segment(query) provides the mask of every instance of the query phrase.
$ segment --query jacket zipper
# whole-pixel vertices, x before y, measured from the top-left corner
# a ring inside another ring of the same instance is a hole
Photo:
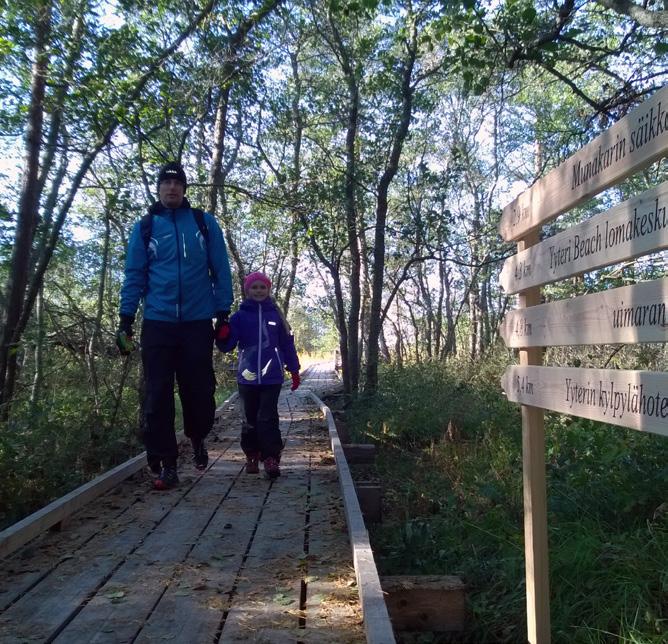
[[[260,302],[258,302],[258,384],[261,384],[262,379],[261,362],[262,328],[262,307]]]
[[[275,350],[279,369],[279,373],[283,376],[283,364],[280,355],[279,348],[275,346]]]
[[[181,288],[181,262],[180,253],[178,249],[178,240],[179,232],[178,227],[176,223],[175,213],[175,209],[171,209],[172,215],[173,224],[175,229],[175,239],[177,247],[177,286],[178,296],[176,308],[177,321],[181,322],[181,301],[182,297]]]

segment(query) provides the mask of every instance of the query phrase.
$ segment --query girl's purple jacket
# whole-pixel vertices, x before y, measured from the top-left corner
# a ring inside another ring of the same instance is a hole
[[[273,301],[269,298],[259,302],[247,299],[242,302],[238,311],[230,317],[230,334],[225,341],[216,340],[217,347],[224,352],[230,352],[238,345],[239,353],[237,372],[237,381],[242,384],[254,385],[269,384],[278,384],[284,381],[284,370],[298,372],[300,367],[292,333],[289,333]]]

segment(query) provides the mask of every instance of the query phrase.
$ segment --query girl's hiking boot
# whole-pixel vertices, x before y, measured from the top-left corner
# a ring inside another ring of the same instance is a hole
[[[264,466],[265,474],[268,479],[274,479],[280,476],[280,472],[279,463],[277,459],[272,457],[268,457],[264,459]]]
[[[164,466],[158,478],[154,479],[154,488],[157,490],[165,490],[170,489],[178,485],[179,481],[176,466]]]
[[[203,441],[192,441],[193,453],[193,458],[196,469],[201,470],[207,469],[208,461],[208,453]]]
[[[255,453],[256,454],[247,454],[246,467],[246,474],[259,474],[259,454]]]

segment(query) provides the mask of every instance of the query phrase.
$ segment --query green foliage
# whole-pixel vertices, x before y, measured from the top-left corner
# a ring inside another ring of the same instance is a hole
[[[289,321],[294,333],[296,346],[299,353],[316,354],[320,355],[330,353],[338,346],[338,336],[331,319],[320,310],[311,307],[295,306],[290,309]]]
[[[136,432],[138,399],[129,388],[121,412],[113,425],[109,424],[115,402],[110,396],[97,415],[90,413],[94,406],[86,391],[82,389],[75,369],[60,368],[59,385],[50,391],[47,406],[45,397],[41,406],[31,407],[27,402],[16,410],[10,423],[0,427],[0,530],[87,481],[142,451]]]
[[[421,448],[442,440],[451,424],[467,439],[473,439],[486,431],[493,420],[512,414],[514,408],[497,395],[497,391],[478,387],[478,380],[465,381],[454,372],[450,364],[435,361],[405,366],[387,365],[384,369],[377,396],[370,400],[365,400],[355,414],[355,423],[358,431],[371,438],[413,448]]]
[[[508,359],[506,351],[488,355],[478,367],[450,362],[383,368],[378,400],[358,402],[348,413],[348,424],[357,434],[378,441],[381,448],[376,470],[385,490],[385,522],[371,531],[382,574],[459,574],[468,585],[472,627],[456,642],[524,642],[526,630],[525,617],[521,438],[519,408],[505,402],[497,383]],[[668,482],[668,442],[666,438],[557,415],[548,417],[546,437],[550,555],[552,633],[554,642],[602,643],[615,641],[662,642],[668,635],[666,607],[662,600],[668,581],[668,515],[664,495]],[[459,421],[461,431],[446,431],[448,417]],[[445,638],[424,641],[451,641]]]

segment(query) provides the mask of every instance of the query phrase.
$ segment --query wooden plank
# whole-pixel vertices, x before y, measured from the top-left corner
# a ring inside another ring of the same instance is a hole
[[[142,453],[87,483],[77,488],[68,494],[54,501],[47,506],[0,532],[0,557],[5,557],[29,541],[65,518],[110,489],[142,468],[146,465],[146,452]]]
[[[260,520],[235,588],[232,605],[225,619],[220,642],[249,641],[276,641],[276,632],[296,629],[299,625],[302,575],[300,565],[303,557],[308,471],[308,460],[302,452],[303,438],[292,434],[287,439],[281,462],[282,476],[272,483],[263,481],[270,489]]]
[[[666,314],[668,303],[668,278],[652,281],[512,311],[507,314],[500,326],[500,333],[508,347],[556,346],[652,342],[668,342],[668,320]]]
[[[305,593],[304,618],[304,629],[301,636],[293,641],[351,644],[355,642],[365,642],[361,608],[356,582],[349,541],[347,537],[343,505],[340,493],[335,461],[332,457],[327,427],[322,423],[319,410],[309,398],[308,403],[312,413],[309,446],[311,469],[309,504],[307,557],[303,560]]]
[[[668,435],[668,373],[642,371],[523,366],[510,366],[502,377],[502,384],[509,400],[523,404],[653,433]]]
[[[532,287],[554,282],[578,274],[668,248],[668,181],[543,241],[507,259],[500,274],[500,282],[505,291],[510,294]]]
[[[368,523],[378,523],[382,522],[382,490],[381,486],[367,483],[358,483],[355,487],[358,498],[365,522]]]
[[[316,395],[309,392],[319,407],[327,423],[332,449],[336,463],[347,521],[348,532],[351,543],[359,593],[363,613],[367,643],[372,644],[394,644],[395,639],[368,536],[355,490],[354,484],[336,428],[331,411]]]
[[[144,539],[139,547],[117,567],[69,624],[60,633],[56,641],[65,644],[82,644],[92,641],[101,642],[133,641],[171,580],[177,568],[181,566],[211,518],[218,502],[232,486],[234,477],[240,472],[241,463],[218,459],[198,482]],[[181,496],[178,488],[161,495],[166,496]]]
[[[347,463],[350,464],[374,464],[377,453],[377,446],[374,444],[356,444],[348,443],[343,445],[343,449]]]
[[[248,545],[251,540],[268,488],[261,483],[257,475],[248,475],[244,473],[235,481],[232,489],[181,566],[176,567],[174,577],[135,640],[139,644],[147,644],[169,638],[179,642],[214,642],[224,611],[229,609],[231,596]],[[233,459],[238,472],[245,460],[240,449],[226,454],[226,459]]]
[[[171,504],[135,503],[124,515],[58,566],[55,574],[51,574],[4,612],[0,618],[0,641],[7,642],[30,640],[51,641],[86,600],[95,593],[109,575],[133,552],[140,546],[146,536],[170,512]]]
[[[523,500],[524,510],[525,572],[527,617],[527,639],[532,644],[548,644],[550,640],[549,570],[547,530],[547,515],[544,432],[544,414],[542,410],[532,407],[522,406]],[[520,350],[519,357],[521,365],[538,365],[542,363],[542,349],[537,347]],[[541,293],[539,288],[533,288],[521,293],[518,306],[522,309],[535,306],[540,303]],[[538,234],[536,230],[518,243],[518,251],[522,252],[528,247],[538,242]]]
[[[72,516],[70,526],[65,534],[46,532],[33,540],[29,545],[17,551],[2,561],[3,573],[0,577],[0,613],[29,591],[43,579],[57,571],[60,565],[77,555],[82,547],[90,540],[108,531],[114,526],[124,522],[124,515],[134,503],[141,502],[141,494],[137,490],[137,481],[129,478],[104,496],[99,498],[93,507],[84,508]]]
[[[668,87],[664,87],[618,122],[597,137],[530,187],[504,208],[499,227],[502,237],[507,241],[518,239],[560,214],[590,198],[615,183],[647,166],[665,154],[668,149]]]

